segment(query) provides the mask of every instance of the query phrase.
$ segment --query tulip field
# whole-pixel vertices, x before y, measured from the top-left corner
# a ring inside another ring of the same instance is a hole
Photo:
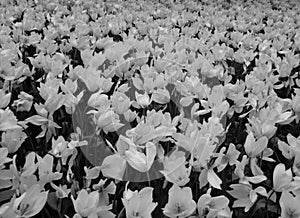
[[[0,218],[230,218],[300,218],[300,0],[129,0],[0,0]]]

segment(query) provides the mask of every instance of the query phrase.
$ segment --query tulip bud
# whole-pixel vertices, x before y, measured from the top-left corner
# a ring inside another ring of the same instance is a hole
[[[135,92],[136,99],[138,104],[143,107],[143,108],[148,106],[151,102],[151,100],[148,94],[147,93],[143,94],[138,94],[140,93]]]
[[[112,105],[115,111],[119,114],[123,114],[129,109],[130,105],[130,99],[123,93],[119,92],[115,92],[113,96],[112,97]]]
[[[119,116],[112,111],[113,110],[109,110],[100,115],[97,121],[97,126],[101,129],[102,129],[106,132],[112,132],[116,131],[123,126],[125,125],[121,123],[120,124]]]
[[[137,113],[132,111],[129,109],[124,113],[124,116],[127,122],[131,122],[137,117]]]
[[[295,112],[296,113],[300,113],[300,95],[295,95],[292,99],[292,107]]]

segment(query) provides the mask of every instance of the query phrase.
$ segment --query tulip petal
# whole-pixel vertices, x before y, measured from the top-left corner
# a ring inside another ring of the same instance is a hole
[[[108,156],[104,159],[102,164],[100,168],[101,170],[101,171],[105,177],[113,178],[115,179],[122,180],[126,167],[126,160],[125,160],[118,154],[114,154],[109,156]]]

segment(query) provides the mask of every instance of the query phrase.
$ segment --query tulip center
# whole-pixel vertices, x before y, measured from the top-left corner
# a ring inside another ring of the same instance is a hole
[[[203,211],[203,215],[207,215],[210,211],[209,206],[207,207],[205,207]]]
[[[19,210],[21,215],[23,215],[29,207],[31,205],[27,204],[22,204],[22,202],[19,206],[18,210]]]
[[[140,216],[139,212],[133,212],[133,217],[141,218],[140,217]]]
[[[177,213],[181,213],[183,211],[182,206],[180,203],[176,203],[175,205],[175,209]]]
[[[296,209],[288,208],[286,210],[286,214],[288,218],[295,218],[299,217],[299,213],[296,213]]]

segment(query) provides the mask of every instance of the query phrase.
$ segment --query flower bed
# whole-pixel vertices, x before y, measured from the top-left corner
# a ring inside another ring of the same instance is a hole
[[[0,217],[89,217],[129,217],[300,217],[300,130],[299,126],[300,106],[300,6],[297,1],[262,1],[214,0],[162,2],[156,1],[37,0],[2,0],[0,4],[0,140]]]

